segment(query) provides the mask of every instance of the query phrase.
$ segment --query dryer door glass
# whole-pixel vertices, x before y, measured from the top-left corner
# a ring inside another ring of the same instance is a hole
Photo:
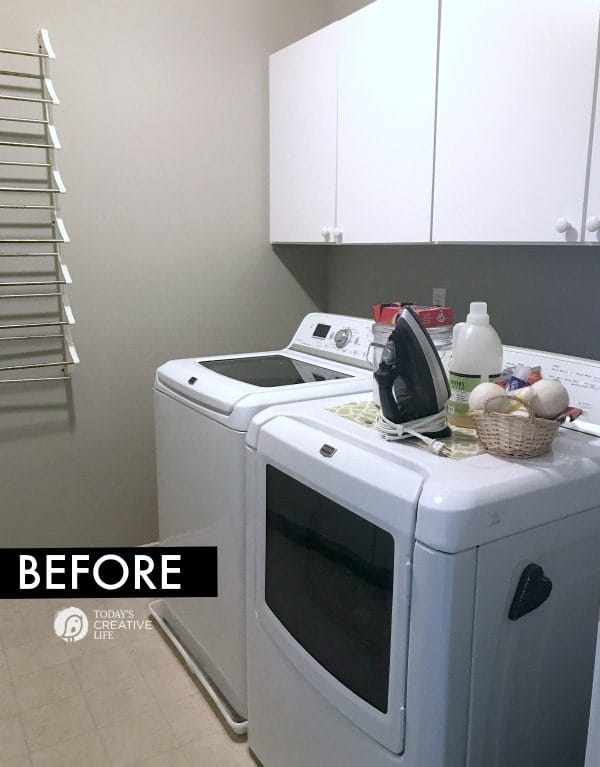
[[[394,540],[392,535],[270,465],[267,469],[265,600],[271,611],[300,645],[324,668],[354,693],[385,714],[388,708],[394,555]]]

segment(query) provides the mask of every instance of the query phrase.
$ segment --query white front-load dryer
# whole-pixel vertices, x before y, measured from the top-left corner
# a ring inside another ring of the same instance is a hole
[[[169,361],[157,370],[154,387],[160,544],[164,546],[216,546],[218,550],[218,598],[170,598],[153,604],[152,609],[233,730],[239,734],[245,732],[247,719],[245,581],[245,436],[252,417],[271,405],[370,391],[373,380],[368,355],[372,339],[371,320],[315,312],[304,317],[288,347],[279,351]]]
[[[573,405],[584,409],[583,419],[560,431],[546,455],[526,460],[504,459],[480,452],[476,440],[461,434],[451,448],[453,457],[443,457],[411,444],[385,441],[373,426],[376,419],[368,394],[273,408],[257,414],[248,432],[248,657],[249,747],[266,767],[583,767],[600,593],[600,362],[506,347],[506,362],[541,366],[546,377],[563,378]]]

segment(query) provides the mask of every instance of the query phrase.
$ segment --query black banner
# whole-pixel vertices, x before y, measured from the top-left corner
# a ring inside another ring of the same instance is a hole
[[[173,597],[218,597],[217,568],[217,547],[136,547],[135,548],[93,549],[70,548],[66,549],[0,549],[0,599],[28,598],[103,598],[142,597],[146,598]]]

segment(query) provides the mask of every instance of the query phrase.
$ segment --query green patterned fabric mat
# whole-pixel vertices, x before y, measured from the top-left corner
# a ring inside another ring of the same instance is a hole
[[[462,459],[475,456],[485,452],[478,440],[474,430],[450,426],[452,433],[450,437],[441,440],[451,452],[450,457],[454,459]],[[352,421],[370,429],[375,429],[379,410],[373,401],[365,401],[361,402],[353,402],[329,408],[328,411],[338,416]],[[418,448],[428,450],[427,446],[418,439],[407,439],[406,443]]]

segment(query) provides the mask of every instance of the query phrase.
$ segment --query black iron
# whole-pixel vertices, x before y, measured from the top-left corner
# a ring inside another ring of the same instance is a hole
[[[380,366],[374,375],[378,385],[383,416],[393,423],[404,424],[442,412],[450,395],[449,384],[439,355],[428,333],[419,320],[417,314],[407,305],[397,316],[394,329],[384,349]],[[442,437],[451,434],[447,428],[429,435]]]

